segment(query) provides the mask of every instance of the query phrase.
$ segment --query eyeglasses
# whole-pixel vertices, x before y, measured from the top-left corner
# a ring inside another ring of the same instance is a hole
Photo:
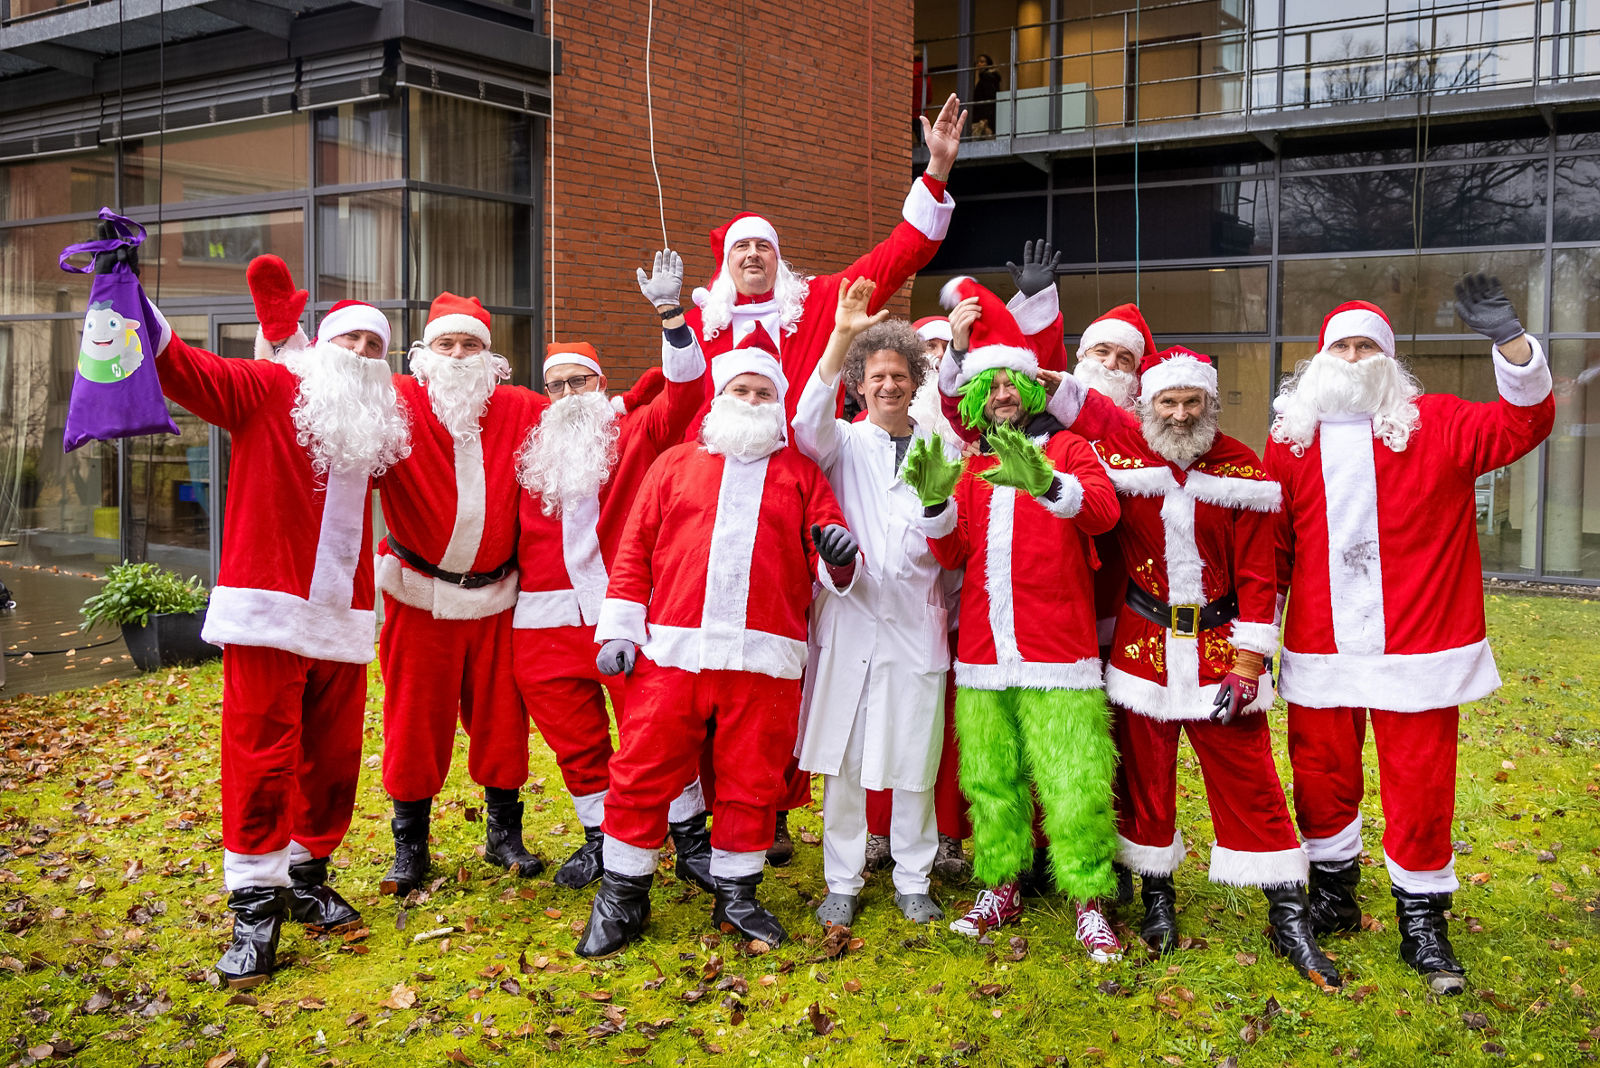
[[[548,395],[557,396],[567,392],[577,393],[582,391],[586,388],[589,381],[600,376],[593,374],[582,374],[562,380],[547,380],[544,386]]]

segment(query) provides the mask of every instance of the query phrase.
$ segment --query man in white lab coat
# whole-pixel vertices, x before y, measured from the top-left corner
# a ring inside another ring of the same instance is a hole
[[[862,569],[850,598],[823,589],[812,608],[811,654],[807,668],[798,751],[800,768],[824,775],[824,870],[829,892],[816,914],[823,927],[851,924],[859,909],[867,842],[866,789],[894,790],[890,839],[896,903],[908,920],[921,924],[943,917],[930,892],[929,875],[938,847],[934,792],[943,737],[945,673],[948,669],[946,590],[955,579],[941,570],[918,523],[923,508],[916,493],[899,479],[899,467],[914,437],[934,433],[911,420],[909,406],[925,374],[921,340],[908,323],[867,314],[875,284],[867,278],[841,282],[835,327],[819,364],[805,384],[792,424],[796,445],[825,472],[852,531],[860,540]],[[865,398],[867,419],[852,423],[834,418],[842,378]]]

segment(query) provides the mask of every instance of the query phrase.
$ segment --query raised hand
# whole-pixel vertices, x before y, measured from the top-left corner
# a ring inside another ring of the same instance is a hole
[[[926,116],[919,116],[925,143],[928,147],[930,156],[927,173],[937,179],[947,179],[959,150],[961,138],[968,119],[968,113],[960,108],[960,100],[955,94],[951,94],[943,106],[936,120],[931,123]]]
[[[846,527],[840,524],[831,524],[824,526],[813,524],[810,530],[812,540],[822,561],[833,567],[846,567],[854,561],[858,550],[858,542]]]
[[[985,437],[999,461],[997,465],[982,472],[980,476],[994,486],[1011,486],[1034,496],[1039,496],[1048,490],[1055,477],[1054,465],[1039,447],[1020,430],[1006,423],[993,428]]]
[[[641,292],[659,311],[679,306],[684,274],[682,257],[670,248],[655,253],[651,273],[647,278],[643,268],[636,269],[636,278]]]
[[[1491,340],[1497,345],[1504,345],[1522,335],[1525,331],[1510,300],[1505,294],[1499,278],[1481,273],[1464,276],[1455,286],[1457,314],[1468,327]]]
[[[1054,285],[1056,271],[1061,259],[1061,254],[1053,250],[1053,246],[1045,239],[1025,242],[1022,266],[1008,260],[1006,266],[1018,290],[1026,297],[1031,297]]]
[[[950,312],[949,321],[952,332],[951,348],[964,352],[969,348],[971,326],[981,317],[981,308],[978,296],[962,299]]]
[[[602,675],[612,676],[619,674],[630,675],[635,666],[638,647],[632,640],[618,638],[606,641],[600,648],[595,664]]]
[[[247,281],[263,336],[270,343],[282,342],[293,336],[300,327],[301,318],[308,298],[307,290],[295,288],[291,272],[283,259],[275,255],[268,254],[255,257],[246,268]]]
[[[886,307],[875,314],[869,314],[871,299],[877,286],[873,280],[864,277],[853,280],[841,278],[835,318],[835,329],[853,337],[889,317],[890,312]]]
[[[900,477],[917,495],[920,502],[926,507],[935,507],[949,499],[959,479],[963,465],[946,457],[942,445],[933,436],[923,436],[913,441],[900,470]]]

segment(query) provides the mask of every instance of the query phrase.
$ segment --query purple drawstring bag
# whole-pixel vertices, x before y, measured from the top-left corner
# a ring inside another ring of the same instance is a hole
[[[64,451],[69,453],[90,440],[105,440],[159,433],[179,434],[162,394],[154,360],[163,323],[146,298],[139,281],[128,263],[117,261],[109,272],[94,274],[64,430]],[[118,236],[70,245],[62,251],[59,262],[63,271],[93,273],[98,254],[140,245],[147,235],[144,227],[103,207],[98,215],[113,228]],[[91,253],[88,267],[69,264],[70,256]]]

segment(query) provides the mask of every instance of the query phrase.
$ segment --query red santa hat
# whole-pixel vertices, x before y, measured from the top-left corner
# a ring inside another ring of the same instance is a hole
[[[354,331],[369,331],[381,337],[385,351],[389,346],[391,334],[389,321],[382,311],[369,304],[353,300],[345,300],[335,303],[319,324],[316,338],[321,343]]]
[[[731,380],[741,374],[753,373],[767,377],[776,388],[778,404],[785,403],[788,383],[779,361],[777,347],[761,324],[757,323],[754,328],[731,350],[713,358],[711,365],[714,393],[720,396]]]
[[[1393,328],[1385,313],[1374,304],[1358,300],[1344,303],[1332,310],[1325,319],[1319,338],[1319,354],[1326,352],[1330,344],[1349,337],[1366,337],[1376,342],[1383,353],[1391,358],[1397,357]]]
[[[987,370],[1002,369],[1036,378],[1039,371],[1037,357],[1027,345],[1025,338],[1012,313],[998,297],[971,277],[959,276],[944,284],[940,292],[941,305],[951,310],[963,299],[978,297],[981,315],[972,325],[969,338],[969,347],[956,379],[958,389]]]
[[[1218,398],[1218,378],[1214,361],[1208,356],[1181,346],[1173,346],[1158,353],[1151,353],[1140,364],[1140,401],[1148,403],[1164,390],[1200,388],[1213,398]]]
[[[927,316],[915,321],[912,325],[919,338],[925,342],[932,340],[942,340],[948,343],[953,340],[952,333],[948,318],[941,316]]]
[[[710,231],[710,240],[715,266],[712,276],[713,281],[722,273],[726,259],[734,244],[740,241],[755,238],[766,240],[781,258],[781,250],[776,229],[765,217],[752,212],[740,212],[726,223]]]
[[[631,389],[611,398],[612,407],[621,415],[634,411],[652,400],[663,391],[667,381],[663,369],[656,365],[644,371]]]
[[[444,290],[432,302],[422,340],[425,345],[431,345],[432,341],[443,334],[460,333],[475,337],[487,348],[491,343],[490,337],[491,315],[476,297],[462,297]]]
[[[585,342],[553,342],[548,344],[544,364],[545,369],[565,364],[570,364],[583,367],[595,374],[604,374],[598,361],[598,354],[592,344]]]
[[[1076,354],[1080,359],[1087,350],[1098,344],[1109,343],[1122,346],[1133,352],[1136,363],[1155,353],[1156,347],[1146,321],[1137,305],[1130,303],[1114,307],[1090,323],[1085,329],[1079,341]]]

